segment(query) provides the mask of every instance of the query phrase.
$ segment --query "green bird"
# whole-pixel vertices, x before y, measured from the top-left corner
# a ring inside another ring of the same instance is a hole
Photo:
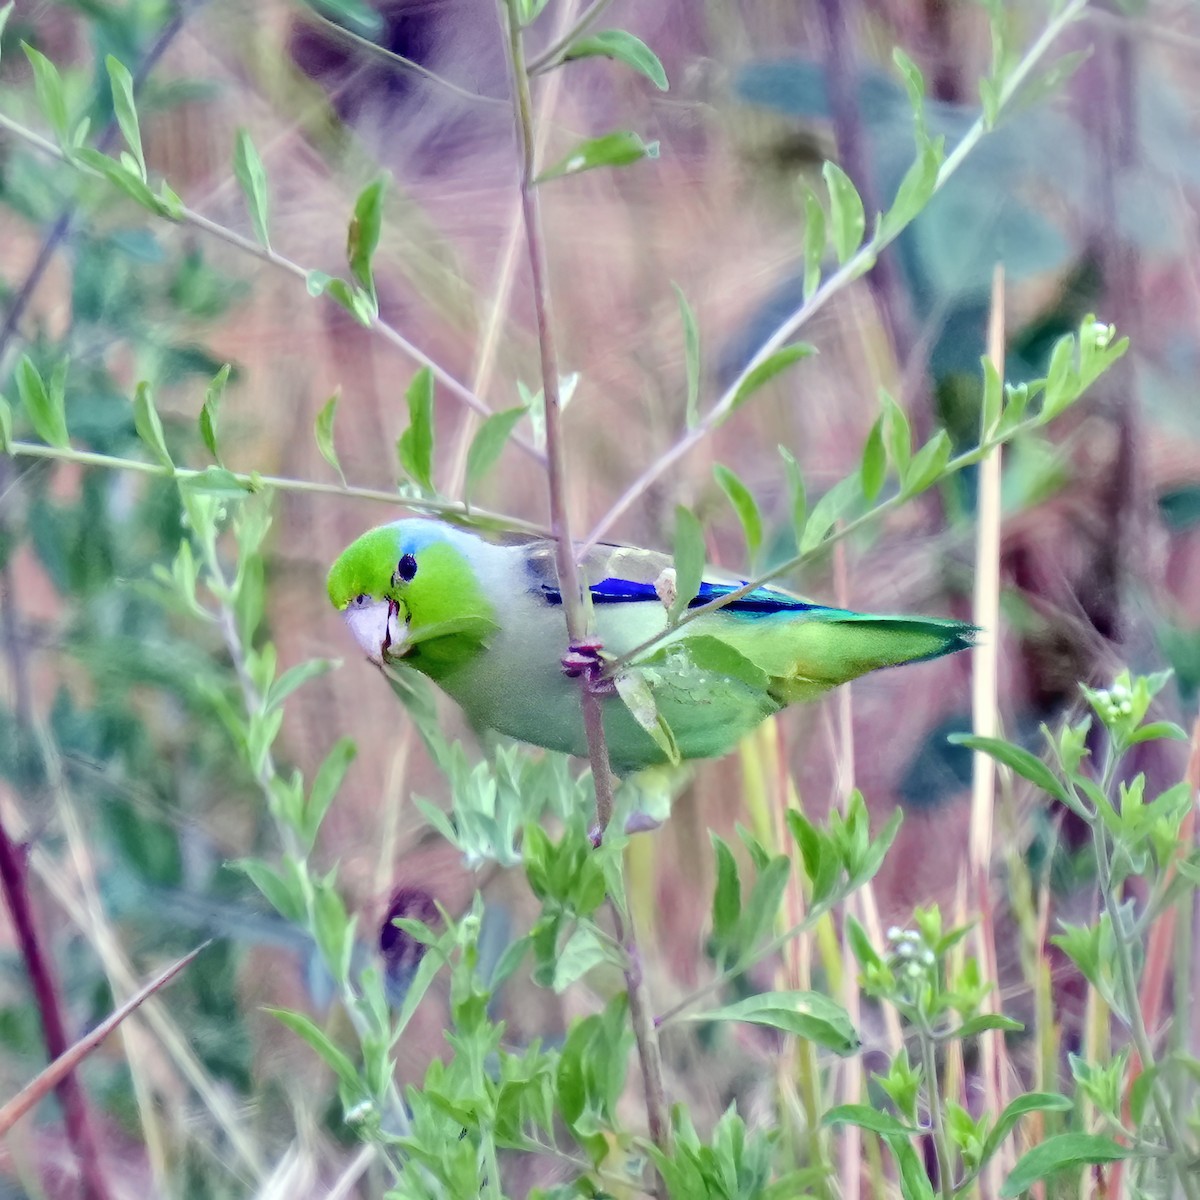
[[[606,545],[594,546],[579,567],[590,593],[595,641],[563,655],[566,631],[551,539],[492,540],[434,519],[405,519],[365,532],[342,553],[328,573],[328,595],[369,659],[381,667],[402,664],[430,677],[462,708],[473,725],[553,750],[587,756],[577,674],[633,650],[667,628],[674,581],[671,558],[654,552]],[[670,631],[603,692],[602,709],[611,763],[618,774],[671,761],[722,756],[758,724],[790,703],[804,701],[875,669],[930,659],[972,646],[975,627],[954,620],[926,617],[873,615],[814,604],[775,588],[762,587]],[[738,589],[738,582],[704,581],[688,607],[698,607]]]

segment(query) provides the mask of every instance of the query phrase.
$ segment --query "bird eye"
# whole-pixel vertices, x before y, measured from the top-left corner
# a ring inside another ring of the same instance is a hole
[[[417,562],[415,558],[412,554],[405,554],[399,560],[396,571],[396,576],[398,580],[406,582],[411,581],[417,573]]]
[[[367,599],[366,594],[359,594],[354,599],[354,605],[361,607],[366,603]]]

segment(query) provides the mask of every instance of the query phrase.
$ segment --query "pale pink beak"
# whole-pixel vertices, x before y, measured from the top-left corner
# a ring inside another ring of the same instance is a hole
[[[380,599],[359,606],[351,605],[342,611],[342,615],[351,633],[370,661],[381,666],[386,658],[401,657],[407,650],[407,624],[400,619],[399,606],[395,601]]]

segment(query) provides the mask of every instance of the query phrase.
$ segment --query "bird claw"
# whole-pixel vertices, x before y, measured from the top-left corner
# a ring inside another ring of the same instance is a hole
[[[567,653],[561,660],[562,670],[569,678],[582,678],[587,688],[593,695],[608,696],[615,694],[616,689],[613,681],[603,677],[604,663],[600,653],[603,648],[603,641],[593,638],[571,643]]]

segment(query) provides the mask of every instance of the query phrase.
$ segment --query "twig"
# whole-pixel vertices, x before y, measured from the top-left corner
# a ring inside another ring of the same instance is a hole
[[[588,618],[571,532],[566,492],[565,450],[562,438],[559,364],[551,316],[546,249],[536,182],[532,101],[520,27],[512,0],[499,0],[501,24],[507,26],[514,109],[521,156],[520,189],[538,335],[545,406],[546,460],[551,527],[556,543],[556,564],[571,649],[585,644]],[[623,913],[616,897],[609,898],[618,938],[626,953],[625,979],[632,1025],[642,1071],[649,1130],[653,1142],[665,1155],[671,1152],[671,1131],[659,1043],[645,982],[631,913]],[[595,686],[597,672],[583,672],[580,677],[582,710],[595,789],[597,823],[601,837],[613,816],[612,778],[602,716],[602,700]],[[656,1175],[655,1195],[666,1200],[665,1181]]]
[[[862,276],[875,262],[880,252],[898,236],[902,228],[880,229],[815,291],[811,297],[786,317],[757,350],[721,396],[694,427],[683,435],[631,484],[576,549],[580,560],[657,480],[710,435],[733,411],[743,384],[758,367],[791,340],[794,334],[852,282]],[[1022,59],[1005,78],[999,97],[999,110],[1003,110],[1020,89],[1053,43],[1084,9],[1088,0],[1072,0],[1051,20]],[[941,190],[989,130],[982,114],[942,162],[932,192]]]
[[[483,417],[492,416],[492,409],[469,388],[377,314],[367,327],[412,360],[429,369],[437,382],[461,402]],[[249,255],[286,272],[303,281],[307,287],[309,273],[307,269],[285,256],[206,217],[182,203],[178,210],[178,222],[188,225]],[[69,165],[82,173],[101,179],[98,173],[74,161],[53,142],[0,113],[0,129],[5,129],[36,149]],[[544,463],[544,456],[529,441],[517,434],[510,441],[537,462]]]
[[[47,1053],[53,1061],[63,1057],[70,1048],[55,973],[50,958],[43,950],[29,895],[25,850],[12,841],[2,820],[0,820],[0,882],[11,917],[17,941],[38,1009]],[[89,1116],[84,1093],[77,1077],[69,1065],[54,1085],[63,1109],[67,1136],[79,1167],[82,1193],[86,1200],[107,1200],[110,1194],[103,1175],[98,1146]]]
[[[148,983],[93,1030],[78,1041],[41,1072],[14,1097],[0,1108],[0,1137],[4,1136],[18,1120],[34,1107],[87,1057],[136,1009],[149,997],[160,990],[187,966],[211,943],[204,943],[174,963]]]
[[[267,490],[336,496],[399,505],[406,508],[460,518],[465,521],[502,524],[506,528],[543,536],[547,531],[543,526],[477,507],[456,502],[403,496],[399,492],[251,473],[230,472],[230,476],[249,493]],[[59,461],[174,479],[182,484],[205,475],[205,470],[179,467],[172,468],[160,463],[105,454],[68,447],[64,448],[14,440],[7,449],[11,456]]]
[[[612,0],[594,0],[569,30],[541,53],[528,62],[526,70],[528,76],[532,77],[560,64],[563,55],[573,42],[589,29],[599,18],[610,4]]]

